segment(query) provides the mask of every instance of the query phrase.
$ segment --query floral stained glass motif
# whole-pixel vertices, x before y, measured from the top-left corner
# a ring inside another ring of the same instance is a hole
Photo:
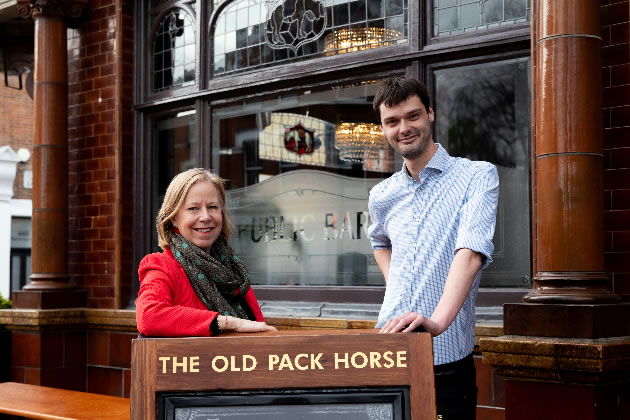
[[[433,13],[433,35],[438,37],[458,34],[520,23],[529,22],[531,9],[530,0],[434,0]]]
[[[323,56],[347,53],[405,43],[408,37],[408,0],[234,0],[221,9],[213,25],[212,43],[213,47],[212,77],[240,72],[252,69]]]
[[[187,13],[180,9],[173,9],[163,19],[153,40],[152,59],[153,92],[158,92],[173,88],[194,85],[196,69],[196,48],[194,26],[192,19]]]

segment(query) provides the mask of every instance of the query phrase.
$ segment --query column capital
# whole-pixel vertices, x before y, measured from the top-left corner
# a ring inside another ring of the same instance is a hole
[[[82,16],[87,7],[89,0],[17,0],[18,8],[18,14],[23,17],[28,18],[36,18],[40,16],[54,17],[66,19],[76,20]]]

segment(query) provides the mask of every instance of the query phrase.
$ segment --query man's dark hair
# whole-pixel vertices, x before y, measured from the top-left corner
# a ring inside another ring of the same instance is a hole
[[[430,101],[427,89],[421,82],[414,78],[408,77],[394,77],[384,81],[378,90],[373,101],[373,108],[380,121],[380,105],[384,104],[388,107],[398,105],[414,95],[418,96],[425,107],[426,111],[429,113]]]

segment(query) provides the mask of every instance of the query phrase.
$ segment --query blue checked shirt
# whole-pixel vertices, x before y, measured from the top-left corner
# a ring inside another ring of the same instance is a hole
[[[369,210],[372,223],[368,229],[373,249],[391,249],[392,253],[384,300],[379,316],[377,327],[382,327],[388,319],[412,311],[430,317],[441,298],[449,270],[456,251],[462,248],[467,248],[484,255],[482,269],[492,262],[493,243],[499,187],[498,172],[491,163],[451,157],[439,143],[438,149],[427,165],[420,173],[418,182],[408,175],[404,164],[402,170],[376,185],[369,193]],[[446,331],[433,339],[434,364],[438,365],[460,360],[472,352],[474,343],[475,303],[481,273],[481,269],[475,277],[472,288],[459,313]]]

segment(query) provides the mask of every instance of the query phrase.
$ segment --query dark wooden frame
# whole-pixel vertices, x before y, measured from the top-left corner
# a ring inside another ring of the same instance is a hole
[[[432,2],[409,1],[409,28],[408,43],[347,54],[323,57],[265,68],[209,80],[209,45],[208,34],[218,11],[227,5],[227,0],[219,4],[214,11],[211,2],[196,0],[196,10],[198,53],[197,73],[198,80],[195,89],[184,88],[148,95],[149,87],[146,78],[152,38],[147,30],[148,22],[149,0],[138,2],[135,12],[136,39],[135,64],[135,154],[134,260],[136,264],[151,249],[149,230],[155,228],[150,216],[147,184],[150,180],[150,170],[145,156],[150,156],[150,129],[146,122],[166,111],[179,108],[181,104],[194,105],[197,111],[197,130],[200,166],[211,167],[212,108],[237,100],[343,83],[371,76],[378,77],[404,73],[424,81],[430,92],[434,91],[432,68],[495,60],[502,55],[508,57],[528,53],[530,45],[529,23],[518,24],[445,37],[432,37]],[[313,295],[326,300],[362,303],[381,303],[384,287],[351,287],[342,289],[323,286],[291,287],[257,286],[262,298],[278,300],[291,296],[291,300],[313,300]],[[506,291],[506,299],[512,301],[523,293],[516,288],[514,292]],[[134,269],[133,295],[137,294],[138,287],[137,274]],[[167,5],[165,9],[188,2],[179,0]],[[479,299],[483,301],[484,290],[480,288]],[[343,298],[333,296],[338,292]]]
[[[412,420],[435,420],[436,414],[432,343],[430,333],[392,334],[378,334],[378,330],[370,330],[289,331],[249,334],[234,334],[209,338],[145,339],[133,340],[132,349],[131,419],[156,419],[156,393],[168,391],[216,391],[304,389],[323,389],[408,387]],[[261,367],[248,372],[227,370],[220,373],[212,370],[210,359],[218,355],[237,360],[247,353],[259,360],[268,360],[268,354],[285,354],[294,356],[302,353],[322,353],[321,362],[323,369],[293,370],[271,370]],[[332,359],[335,352],[352,354],[358,352],[368,353],[373,352],[406,351],[406,366],[395,366],[391,368],[361,368],[335,369]],[[177,357],[181,361],[183,356],[199,356],[198,372],[190,373],[163,371],[159,357]]]

